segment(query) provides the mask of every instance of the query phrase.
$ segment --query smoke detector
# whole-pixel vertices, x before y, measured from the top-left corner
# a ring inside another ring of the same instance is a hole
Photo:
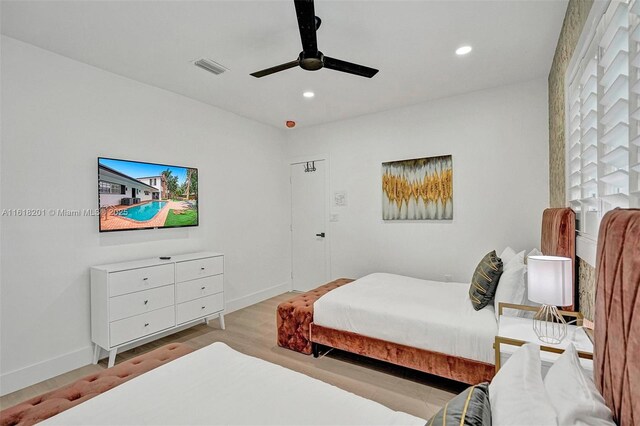
[[[216,62],[206,58],[201,58],[193,62],[195,66],[196,66],[217,75],[221,74],[228,70],[227,68]]]

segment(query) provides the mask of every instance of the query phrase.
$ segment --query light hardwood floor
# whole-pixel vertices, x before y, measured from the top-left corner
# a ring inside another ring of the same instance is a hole
[[[117,363],[172,342],[184,342],[197,349],[217,341],[224,342],[236,350],[292,369],[380,403],[395,410],[402,411],[427,419],[437,412],[448,400],[464,389],[466,385],[408,369],[338,351],[331,351],[318,359],[278,347],[276,343],[276,308],[279,303],[291,297],[290,292],[234,312],[225,316],[226,330],[219,330],[217,320],[212,320],[208,326],[202,324],[117,355]],[[0,398],[0,408],[6,408],[32,397],[64,385],[93,372],[106,368],[106,358],[97,365],[88,365],[7,395]]]

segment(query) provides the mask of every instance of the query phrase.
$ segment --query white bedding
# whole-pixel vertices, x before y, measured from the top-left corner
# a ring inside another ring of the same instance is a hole
[[[314,323],[321,326],[355,333],[391,342],[493,364],[494,360],[493,342],[498,328],[493,306],[488,306],[478,311],[474,311],[468,295],[469,283],[437,282],[384,273],[374,273],[326,293],[314,303]]]
[[[275,425],[425,425],[425,420],[400,412],[396,412],[382,405],[307,376],[268,362],[239,353],[222,343],[215,343],[155,369],[47,420],[41,424],[60,425],[233,425],[239,424],[254,425],[270,424]]]

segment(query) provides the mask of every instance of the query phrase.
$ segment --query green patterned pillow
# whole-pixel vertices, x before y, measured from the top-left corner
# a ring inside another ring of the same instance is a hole
[[[426,425],[427,426],[456,425],[455,426],[491,426],[491,412],[488,389],[488,383],[482,383],[474,386],[471,386],[448,402],[439,412],[434,415]]]
[[[475,310],[479,310],[485,307],[493,298],[498,285],[499,279],[503,271],[503,265],[502,261],[496,254],[495,250],[485,255],[476,268],[472,278],[469,290],[469,295],[472,303]]]

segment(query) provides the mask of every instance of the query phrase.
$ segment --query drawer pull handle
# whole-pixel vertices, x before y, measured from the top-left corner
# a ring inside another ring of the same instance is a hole
[[[202,306],[201,309],[205,309],[205,306]]]
[[[148,277],[144,277],[143,280],[143,281],[147,281],[148,279]]]
[[[205,267],[201,267],[201,270],[205,270]]]
[[[207,288],[204,286],[200,288],[202,289],[200,290],[204,290]]]
[[[144,304],[147,305],[148,304],[148,300],[144,300]]]
[[[145,323],[144,327],[145,325],[145,327],[149,326],[149,323]]]

